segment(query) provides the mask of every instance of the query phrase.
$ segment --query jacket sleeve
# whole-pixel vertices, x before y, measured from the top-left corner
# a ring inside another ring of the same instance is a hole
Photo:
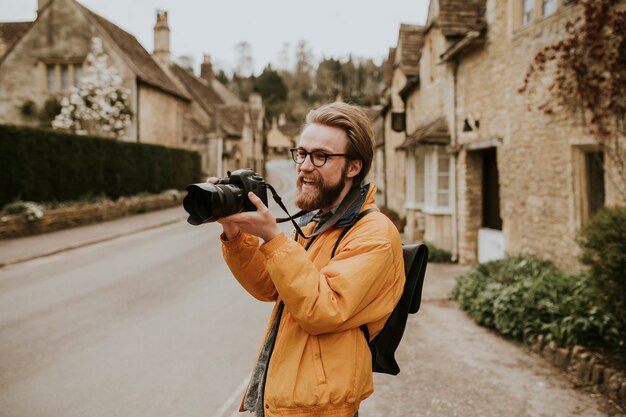
[[[250,293],[255,298],[262,301],[276,301],[278,293],[275,286],[269,276],[266,266],[266,259],[259,249],[259,239],[255,236],[244,233],[240,233],[237,237],[232,240],[228,241],[221,237],[222,243],[222,252],[225,260],[233,275],[246,291]]]
[[[375,322],[384,318],[390,314],[401,294],[404,284],[403,259],[399,235],[390,230],[387,222],[378,218],[365,221],[363,226],[353,228],[345,237],[336,256],[325,266],[319,270],[308,257],[304,249],[297,243],[289,240],[283,235],[265,243],[260,249],[267,258],[266,269],[287,309],[304,330],[313,335],[338,332],[358,327],[363,324]]]

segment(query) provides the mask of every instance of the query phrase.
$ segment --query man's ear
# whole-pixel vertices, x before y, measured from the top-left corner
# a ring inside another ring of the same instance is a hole
[[[348,169],[346,174],[348,178],[352,178],[359,174],[362,168],[362,161],[360,160],[350,160],[349,163]]]

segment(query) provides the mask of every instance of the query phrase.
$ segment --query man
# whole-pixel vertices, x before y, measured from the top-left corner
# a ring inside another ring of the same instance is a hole
[[[248,198],[256,205],[257,211],[244,212],[219,219],[223,227],[223,255],[234,276],[247,291],[258,300],[276,302],[254,372],[239,411],[251,411],[257,416],[319,416],[352,417],[357,414],[360,402],[373,392],[371,354],[360,326],[366,323],[372,338],[380,331],[401,295],[405,280],[401,241],[398,231],[387,217],[376,210],[356,222],[341,241],[331,260],[331,254],[342,229],[355,223],[358,213],[375,207],[375,186],[362,183],[371,165],[374,152],[372,129],[366,115],[357,107],[342,103],[331,103],[309,112],[297,147],[291,151],[298,167],[296,206],[310,212],[301,228],[308,239],[301,237],[290,239],[280,231],[273,216],[256,195],[249,193]]]

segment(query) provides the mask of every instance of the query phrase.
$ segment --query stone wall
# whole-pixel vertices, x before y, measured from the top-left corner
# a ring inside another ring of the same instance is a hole
[[[576,386],[590,388],[594,391],[604,395],[623,409],[626,405],[626,376],[624,372],[613,366],[606,357],[580,346],[569,349],[557,346],[554,342],[546,343],[541,335],[532,346],[532,351],[542,356],[553,365],[566,372],[574,382]]]
[[[576,268],[578,250],[574,238],[584,220],[580,212],[581,200],[579,159],[576,152],[593,146],[593,138],[587,136],[578,123],[578,118],[563,112],[547,115],[540,111],[528,109],[547,95],[519,93],[526,72],[536,53],[543,47],[559,40],[565,35],[565,23],[581,11],[578,6],[563,6],[554,14],[524,27],[514,29],[511,2],[489,0],[487,4],[488,27],[484,44],[468,50],[459,60],[457,83],[456,127],[460,149],[458,171],[459,247],[461,261],[473,262],[476,258],[476,240],[481,221],[481,195],[480,164],[471,160],[472,149],[480,150],[482,146],[497,146],[497,161],[500,185],[500,212],[503,222],[503,230],[506,253],[531,253],[550,259],[562,268]],[[470,116],[480,122],[479,128],[471,132],[462,132],[464,120]],[[608,192],[607,205],[616,201]]]
[[[29,220],[25,213],[11,215],[4,213],[0,213],[0,239],[5,239],[44,233],[65,229],[77,226],[117,219],[128,215],[141,213],[182,205],[182,196],[177,193],[163,193],[158,195],[142,196],[137,196],[126,198],[121,198],[116,201],[109,201],[87,204],[78,204],[44,211],[43,217],[36,220]]]
[[[162,91],[144,84],[140,84],[139,91],[139,110],[138,119],[140,124],[139,129],[140,142],[156,144],[173,147],[182,147],[183,129],[183,114],[186,104],[182,100]]]

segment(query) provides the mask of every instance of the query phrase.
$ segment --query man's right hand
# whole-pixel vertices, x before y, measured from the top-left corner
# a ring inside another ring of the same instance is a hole
[[[234,224],[223,223],[222,226],[224,234],[227,240],[231,240],[235,238],[240,232],[239,228],[238,227],[233,225]],[[215,177],[209,177],[207,180],[208,183],[217,184],[219,180],[219,178]]]

